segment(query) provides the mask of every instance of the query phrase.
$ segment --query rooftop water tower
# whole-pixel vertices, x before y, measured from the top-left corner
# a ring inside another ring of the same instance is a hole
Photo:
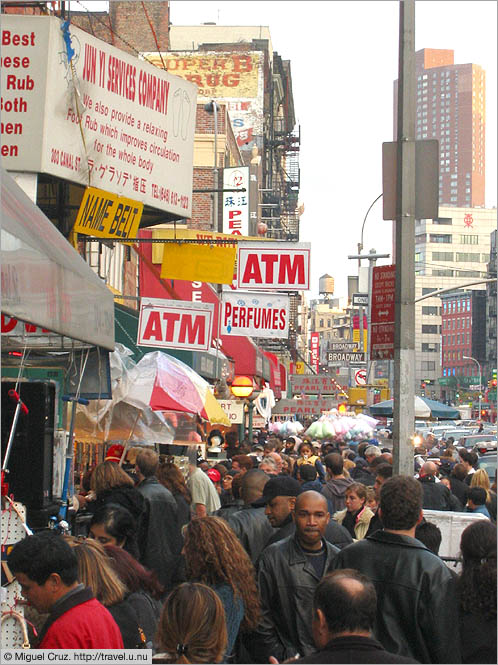
[[[327,274],[325,274],[319,278],[319,294],[324,296],[324,300],[328,301],[334,293],[334,278]]]

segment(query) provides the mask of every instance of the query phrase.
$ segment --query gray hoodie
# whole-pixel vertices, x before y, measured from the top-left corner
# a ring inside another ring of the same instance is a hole
[[[332,515],[336,512],[345,508],[345,492],[348,486],[349,486],[355,482],[352,478],[335,478],[328,480],[322,490],[323,496],[327,499],[330,515]]]

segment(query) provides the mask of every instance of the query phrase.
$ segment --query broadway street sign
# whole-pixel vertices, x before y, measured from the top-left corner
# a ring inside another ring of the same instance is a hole
[[[342,364],[340,365],[357,364],[355,365],[366,363],[366,358],[364,352],[336,352],[332,351],[327,353],[327,361],[329,365]]]

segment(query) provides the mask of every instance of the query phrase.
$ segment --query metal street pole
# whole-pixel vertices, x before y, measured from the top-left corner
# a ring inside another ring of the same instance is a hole
[[[414,476],[413,449],[411,439],[414,430],[415,306],[415,146],[415,0],[400,0],[398,99],[397,163],[395,242],[396,285],[395,306],[393,433],[394,474]]]
[[[468,356],[462,356],[462,359],[466,359],[471,360],[477,364],[479,372],[479,398],[478,402],[479,406],[479,411],[478,418],[482,417],[481,416],[482,398],[482,370],[481,365],[478,360],[472,357]]]

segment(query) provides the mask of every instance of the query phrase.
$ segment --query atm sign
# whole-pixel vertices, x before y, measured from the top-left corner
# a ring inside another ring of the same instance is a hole
[[[310,243],[273,243],[255,244],[248,242],[242,242],[238,244],[237,271],[237,288],[253,290],[282,290],[286,291],[309,290],[310,274]]]

